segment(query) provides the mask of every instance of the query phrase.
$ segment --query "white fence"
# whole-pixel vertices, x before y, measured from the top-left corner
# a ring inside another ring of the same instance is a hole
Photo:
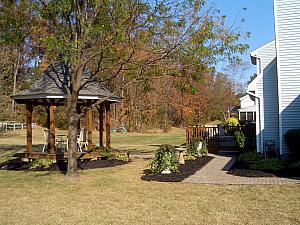
[[[7,132],[9,130],[23,129],[27,128],[27,125],[23,123],[11,121],[3,121],[5,122],[0,122],[0,132]],[[32,123],[32,128],[35,128],[36,127],[36,123]]]

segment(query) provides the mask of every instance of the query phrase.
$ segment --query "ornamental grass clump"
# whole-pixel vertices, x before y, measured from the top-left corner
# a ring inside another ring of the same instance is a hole
[[[178,163],[176,154],[176,150],[174,146],[170,145],[162,145],[157,151],[156,149],[155,157],[153,161],[152,161],[150,165],[150,169],[152,174],[158,174],[165,170],[169,170],[172,172],[178,172]]]

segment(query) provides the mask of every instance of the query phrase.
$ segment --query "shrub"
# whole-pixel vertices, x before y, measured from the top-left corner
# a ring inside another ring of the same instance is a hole
[[[50,159],[38,159],[34,160],[31,164],[30,168],[32,169],[39,168],[48,168],[52,165],[53,161]]]
[[[128,161],[128,157],[127,154],[123,154],[118,152],[113,152],[111,149],[107,148],[106,148],[101,151],[101,156],[107,158],[108,160],[112,160],[114,159],[124,161]]]
[[[275,171],[279,171],[284,169],[285,167],[284,163],[281,160],[277,159],[264,159],[259,161],[258,161],[253,165],[250,166],[251,169],[258,170]]]
[[[258,153],[254,151],[251,151],[247,152],[243,154],[240,155],[238,159],[240,161],[258,161],[263,159],[263,157],[258,154]]]
[[[201,138],[196,138],[198,139],[195,139],[188,145],[187,149],[187,153],[188,155],[197,156],[206,155],[208,154],[207,145],[205,141]],[[200,144],[201,143],[203,144]]]
[[[102,152],[100,153],[102,157],[107,158],[108,158],[112,157],[113,153],[111,149],[107,148],[102,149],[100,151]]]
[[[300,159],[300,129],[292,129],[287,131],[284,136],[286,145],[288,146],[290,152],[292,153],[296,160],[299,159]]]
[[[229,126],[235,126],[239,125],[239,122],[237,118],[230,118],[226,120],[224,124],[224,125],[228,127]]]
[[[189,160],[194,160],[197,158],[191,155],[186,155],[185,157],[184,155],[184,160],[188,161]]]
[[[158,174],[162,172],[163,170],[168,169],[173,172],[178,172],[178,163],[176,159],[176,148],[170,145],[162,145],[157,151],[156,149],[155,157],[153,161],[151,162],[150,167],[151,173],[156,174]]]
[[[229,135],[234,135],[235,131],[239,130],[237,129],[239,128],[235,127],[239,125],[238,119],[234,118],[230,118],[226,120],[224,124],[224,128],[228,136]]]
[[[236,131],[234,134],[234,139],[239,148],[244,149],[245,147],[246,137],[242,131]]]
[[[300,169],[300,161],[298,161],[289,165],[289,168],[294,169]]]
[[[107,158],[109,159],[107,160],[112,160],[114,159],[127,162],[128,160],[128,156],[125,154],[124,154],[117,152],[113,152],[111,156]]]

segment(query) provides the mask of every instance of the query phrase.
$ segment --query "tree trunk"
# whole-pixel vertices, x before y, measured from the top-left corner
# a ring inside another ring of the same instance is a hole
[[[77,104],[77,97],[73,92],[70,97],[71,97],[71,99],[68,106],[69,110],[68,109],[69,114],[68,127],[68,143],[69,141],[68,150],[68,164],[67,177],[73,178],[78,176],[77,163],[77,127],[79,116],[78,116],[76,108]]]
[[[20,62],[20,54],[21,54],[19,50],[18,55],[16,61],[14,65],[13,83],[13,95],[15,95],[16,91],[17,76],[19,68]],[[12,100],[12,109],[13,113],[15,109],[15,102],[16,101]]]

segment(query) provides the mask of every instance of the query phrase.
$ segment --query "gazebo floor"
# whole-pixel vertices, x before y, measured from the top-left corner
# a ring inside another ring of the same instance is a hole
[[[68,156],[68,152],[57,151],[56,153],[44,152],[29,152],[19,153],[18,156],[22,158],[33,159],[43,159],[62,160],[67,160]],[[77,152],[77,158],[79,159],[86,160],[97,159],[101,158],[101,152],[99,151],[88,152],[82,151],[84,152]]]

